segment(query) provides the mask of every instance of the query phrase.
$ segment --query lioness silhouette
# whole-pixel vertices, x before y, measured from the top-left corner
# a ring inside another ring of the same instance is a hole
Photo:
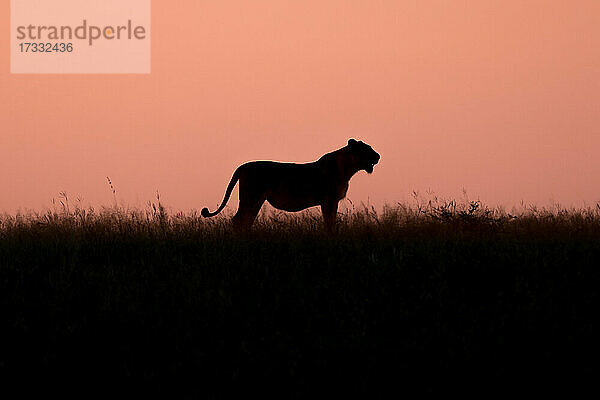
[[[250,229],[265,200],[278,209],[293,212],[298,211],[314,206],[321,206],[326,230],[331,231],[335,226],[338,204],[346,195],[350,178],[360,170],[364,170],[369,174],[373,172],[373,167],[380,161],[380,155],[367,144],[350,138],[346,146],[324,155],[316,161],[307,163],[290,163],[267,161],[254,161],[243,164],[236,169],[227,187],[223,201],[217,210],[211,213],[206,207],[201,210],[202,217],[212,217],[223,210],[235,185],[239,180],[239,208],[232,220],[234,227],[241,229]]]

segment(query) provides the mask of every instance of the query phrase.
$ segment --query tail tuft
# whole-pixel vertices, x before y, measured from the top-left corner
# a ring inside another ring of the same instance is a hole
[[[234,187],[239,179],[240,171],[242,167],[238,167],[234,173],[228,185],[222,202],[218,209],[215,212],[211,213],[209,211],[206,207],[201,210],[201,215],[205,218],[214,216],[221,212],[225,206],[227,202]]]

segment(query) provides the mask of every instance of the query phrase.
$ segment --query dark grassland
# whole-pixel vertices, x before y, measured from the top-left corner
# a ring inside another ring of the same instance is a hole
[[[67,207],[49,212],[0,216],[0,376],[7,380],[28,379],[31,383],[23,390],[38,389],[36,382],[51,380],[55,389],[72,388],[74,382],[87,384],[86,395],[126,380],[136,390],[208,398],[253,390],[289,397],[308,397],[312,394],[354,394],[474,392],[483,395],[526,389],[533,393],[589,388],[598,375],[599,337],[598,285],[600,281],[600,207],[578,210],[524,208],[514,215],[473,202],[460,203],[436,201],[409,207],[398,205],[378,214],[366,207],[339,214],[339,232],[330,236],[321,231],[321,218],[315,211],[302,214],[262,213],[251,234],[232,234],[227,218],[205,220],[193,213],[170,215],[160,206],[147,211],[116,208],[98,210]]]

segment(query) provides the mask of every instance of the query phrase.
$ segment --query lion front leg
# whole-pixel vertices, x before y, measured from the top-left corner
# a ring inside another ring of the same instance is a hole
[[[335,227],[336,219],[337,215],[338,201],[336,200],[332,200],[330,201],[326,201],[321,204],[321,208],[324,220],[324,225],[326,232],[330,232],[334,231]]]

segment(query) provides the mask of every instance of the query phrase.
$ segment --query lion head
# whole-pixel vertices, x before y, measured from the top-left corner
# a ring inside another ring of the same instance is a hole
[[[352,157],[354,162],[357,166],[359,170],[364,170],[369,174],[373,172],[374,165],[378,163],[380,159],[380,155],[373,150],[371,146],[361,141],[357,141],[354,139],[349,139],[348,146],[351,151]]]

